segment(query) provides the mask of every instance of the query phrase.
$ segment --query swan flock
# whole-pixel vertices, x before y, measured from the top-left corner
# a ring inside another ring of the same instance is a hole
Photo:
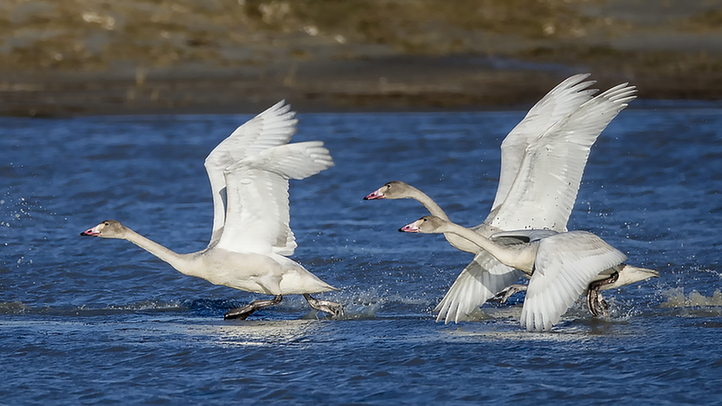
[[[587,307],[593,316],[607,315],[608,306],[599,292],[659,276],[656,271],[625,264],[626,256],[594,234],[584,231],[568,231],[566,226],[574,204],[591,147],[605,128],[635,97],[636,88],[623,83],[597,95],[587,74],[579,74],[566,79],[544,96],[501,143],[501,168],[496,195],[487,219],[476,227],[466,228],[452,222],[440,206],[419,189],[400,181],[392,181],[366,196],[363,200],[414,199],[424,205],[430,214],[403,227],[399,231],[414,233],[442,233],[453,247],[474,254],[474,259],[464,268],[436,308],[437,321],[458,322],[466,320],[486,302],[492,300],[504,302],[515,292],[526,291],[520,322],[528,331],[549,331],[581,296],[586,296]],[[139,234],[115,220],[106,220],[80,234],[86,236],[127,240],[159,258],[183,274],[202,278],[214,284],[270,296],[269,300],[258,300],[224,313],[227,319],[245,319],[258,309],[278,304],[286,294],[302,294],[311,307],[334,318],[343,318],[344,310],[340,303],[314,298],[313,294],[337,290],[288,257],[298,248],[290,224],[288,191],[290,179],[303,180],[333,166],[333,160],[321,141],[289,143],[296,130],[295,112],[282,100],[242,125],[213,149],[204,162],[211,187],[214,213],[211,238],[206,248],[195,253],[179,254]],[[524,278],[530,279],[528,285],[515,283]]]

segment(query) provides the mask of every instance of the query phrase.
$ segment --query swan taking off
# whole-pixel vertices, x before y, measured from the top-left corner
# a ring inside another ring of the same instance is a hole
[[[470,229],[486,238],[502,230],[545,229],[564,232],[574,204],[591,147],[608,124],[635,97],[636,87],[620,84],[595,97],[596,90],[588,88],[595,82],[585,80],[590,74],[577,74],[563,81],[533,106],[521,122],[506,136],[501,146],[501,168],[498,187],[491,211],[484,221]],[[466,318],[477,308],[519,279],[524,273],[506,265],[468,240],[450,232],[444,234],[451,245],[458,249],[476,254],[475,259],[464,269],[436,308],[438,312],[437,321],[457,322]],[[431,214],[445,220],[450,220],[445,212],[428,196],[416,188],[400,181],[392,181],[366,196],[364,200],[413,198],[423,204]],[[590,311],[595,315],[603,311],[605,305],[600,296],[591,302]],[[618,281],[634,282],[637,273],[619,276]],[[622,268],[619,273],[628,272],[628,268]]]
[[[426,216],[399,229],[399,231],[417,233],[454,233],[478,245],[506,265],[522,271],[531,277],[523,306],[520,324],[529,331],[548,331],[588,287],[600,273],[621,264],[627,259],[626,255],[608,244],[596,235],[585,231],[572,231],[561,233],[548,230],[524,230],[498,233],[489,239],[471,230],[435,216]],[[508,245],[495,244],[494,238],[518,238],[519,243]]]
[[[128,240],[166,262],[181,273],[202,278],[214,284],[256,293],[274,295],[273,299],[253,302],[241,308],[232,309],[225,313],[225,318],[245,319],[256,310],[279,303],[285,294],[302,294],[314,309],[339,317],[344,313],[340,304],[313,298],[310,294],[338,290],[321,280],[289,257],[297,246],[294,235],[289,226],[289,202],[288,195],[289,179],[304,179],[334,165],[329,152],[320,141],[287,144],[295,132],[296,120],[290,106],[281,101],[239,127],[206,157],[205,166],[210,180],[214,205],[213,231],[210,243],[203,251],[186,254],[178,254],[144,237],[114,220],[107,220],[80,235]]]

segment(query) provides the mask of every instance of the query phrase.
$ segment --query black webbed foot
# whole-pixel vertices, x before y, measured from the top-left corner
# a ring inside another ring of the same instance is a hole
[[[224,319],[237,319],[244,320],[254,312],[262,308],[271,306],[280,303],[282,299],[282,295],[276,295],[273,299],[267,300],[262,300],[254,301],[245,306],[238,308],[232,309],[228,311],[224,314]]]
[[[339,303],[323,300],[319,300],[314,298],[309,294],[304,294],[303,296],[308,302],[311,307],[319,311],[325,312],[329,314],[334,318],[338,318],[344,315],[343,307]]]

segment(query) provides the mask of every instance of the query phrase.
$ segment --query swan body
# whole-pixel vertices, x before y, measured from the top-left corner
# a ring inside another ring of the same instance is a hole
[[[595,97],[596,90],[588,88],[595,82],[585,80],[589,74],[579,74],[566,79],[541,99],[503,141],[499,184],[490,214],[482,223],[469,229],[486,238],[503,230],[542,229],[564,232],[573,207],[591,147],[607,125],[635,96],[635,87],[622,83]],[[444,233],[446,239],[456,248],[476,255],[474,261],[464,269],[436,308],[438,321],[457,322],[464,319],[473,311],[524,275],[521,271],[505,264],[476,245],[454,233]],[[392,181],[366,196],[365,200],[412,198],[423,204],[431,214],[445,220],[450,219],[433,200],[421,191],[403,182]]]
[[[250,252],[240,253],[216,247],[209,248],[196,253],[178,254],[144,237],[115,220],[107,220],[84,232],[83,235],[127,240],[146,250],[184,274],[201,278],[215,284],[255,293],[277,295],[314,293],[337,290],[321,280],[294,261],[286,257],[276,254],[267,255]]]
[[[230,310],[225,318],[245,318],[257,309],[280,302],[284,294],[303,294],[314,308],[339,317],[343,312],[341,306],[336,303],[314,299],[309,294],[337,290],[286,256],[292,255],[297,245],[289,224],[288,179],[304,179],[334,165],[329,152],[320,141],[286,144],[295,132],[296,121],[288,105],[280,102],[240,127],[216,147],[207,158],[205,164],[210,180],[214,204],[214,220],[211,240],[205,249],[195,253],[179,254],[139,234],[115,220],[107,220],[85,231],[80,235],[128,240],[164,261],[183,274],[202,278],[214,284],[256,293],[274,295],[274,300],[254,302],[242,308]]]
[[[593,277],[583,294],[587,297],[587,305],[590,312],[593,316],[606,315],[608,306],[599,292],[603,290],[615,289],[654,277],[659,277],[659,273],[655,270],[638,267],[623,263],[606,269]],[[508,245],[541,240],[543,238],[550,237],[561,233],[551,230],[515,230],[517,231],[495,233],[490,237],[497,245]],[[513,285],[508,287],[494,297],[503,302],[515,293],[527,290],[528,285]],[[528,278],[529,274],[523,275]]]
[[[627,259],[626,255],[608,244],[596,235],[585,231],[570,231],[561,233],[549,232],[538,234],[528,233],[524,234],[528,241],[508,246],[497,244],[491,239],[480,235],[471,230],[434,216],[426,216],[401,228],[399,231],[425,233],[454,233],[475,243],[506,265],[520,270],[531,276],[519,323],[529,331],[549,331],[560,318],[601,272],[619,265]]]

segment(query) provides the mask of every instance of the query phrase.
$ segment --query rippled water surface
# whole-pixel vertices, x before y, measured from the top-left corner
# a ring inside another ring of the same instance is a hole
[[[578,303],[549,334],[528,333],[517,326],[523,295],[516,295],[508,305],[485,305],[476,321],[445,325],[435,323],[432,310],[472,255],[454,250],[439,236],[400,234],[396,229],[426,213],[415,201],[362,201],[362,197],[392,179],[404,180],[426,191],[460,224],[475,225],[484,220],[493,199],[498,175],[500,142],[524,112],[391,114],[303,114],[294,141],[325,140],[337,166],[307,180],[291,182],[291,219],[299,246],[293,258],[342,291],[318,296],[344,303],[349,317],[342,321],[319,318],[300,297],[287,296],[280,305],[257,312],[248,321],[223,321],[227,309],[264,297],[219,286],[181,274],[128,242],[79,237],[79,232],[110,217],[181,253],[204,249],[211,232],[212,206],[203,161],[208,152],[249,116],[183,116],[105,117],[48,120],[0,118],[0,404],[239,404],[287,402],[294,404],[534,404],[552,402],[559,404],[712,404],[722,400],[722,305],[719,232],[722,213],[722,109],[673,105],[625,110],[602,135],[592,152],[569,228],[593,231],[629,255],[629,263],[659,270],[661,278],[604,293],[612,308],[609,318],[593,319]]]

